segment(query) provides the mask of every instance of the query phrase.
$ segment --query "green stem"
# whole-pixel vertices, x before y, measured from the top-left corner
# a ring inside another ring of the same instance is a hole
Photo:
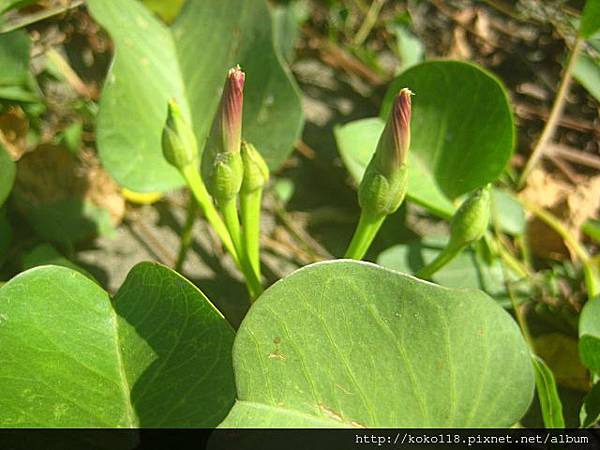
[[[584,40],[580,37],[578,37],[570,53],[555,100],[553,105],[547,122],[538,141],[535,145],[530,157],[519,179],[518,188],[522,188],[525,184],[527,178],[530,173],[542,155],[547,146],[548,141],[552,138],[564,107],[569,88],[570,83],[572,76],[572,72],[575,66],[579,52],[582,46]]]
[[[417,272],[416,277],[423,279],[430,280],[433,275],[447,264],[459,254],[462,248],[453,246],[447,246],[438,254],[436,258]]]
[[[194,197],[191,197],[188,204],[186,220],[182,231],[179,250],[175,266],[175,270],[180,273],[192,240],[192,233],[193,227],[198,210],[198,204]]]
[[[507,269],[504,263],[500,263],[504,285],[510,299],[517,322],[521,330],[523,336],[530,348],[530,349],[534,350],[533,343],[525,315],[524,315],[523,310],[517,302],[517,300],[511,285]],[[503,251],[521,265],[520,261],[513,257],[512,254],[502,247],[503,243],[501,238],[499,211],[495,206],[492,210],[492,223],[495,236]],[[522,277],[527,276],[529,270],[525,270],[525,274],[518,274]],[[504,261],[508,261],[505,258]]]
[[[262,188],[248,193],[240,192],[240,202],[243,231],[242,237],[244,246],[248,256],[251,265],[259,280],[261,279],[260,254],[260,219],[262,195]]]
[[[345,257],[347,258],[359,260],[363,258],[386,217],[385,215],[381,216],[374,216],[366,214],[362,211],[359,221],[351,242],[346,252]]]
[[[263,287],[254,270],[242,242],[242,236],[235,197],[230,200],[219,205],[227,228],[232,239],[234,247],[240,263],[240,268],[245,277],[251,299],[254,300],[263,292]]]
[[[516,275],[520,278],[526,278],[534,276],[530,269],[513,255],[509,250],[503,239],[496,236],[489,235],[490,237],[496,244],[499,255],[506,265],[511,268]]]
[[[237,266],[241,268],[239,259],[231,237],[224,222],[219,215],[207,190],[195,166],[190,165],[184,168],[182,172],[194,196],[204,215],[221,240],[223,244],[234,260]]]

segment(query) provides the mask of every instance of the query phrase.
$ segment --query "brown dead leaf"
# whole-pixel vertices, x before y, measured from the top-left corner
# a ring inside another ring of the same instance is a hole
[[[29,122],[23,110],[18,106],[10,106],[4,113],[0,115],[0,143],[3,145],[14,160],[20,159],[27,149],[27,135],[29,128]]]
[[[600,175],[586,178],[575,186],[566,182],[542,169],[536,169],[529,176],[526,189],[521,193],[524,199],[549,211],[561,220],[561,221],[574,236],[581,238],[581,227],[589,218],[597,218],[600,205]],[[538,256],[556,259],[563,259],[570,256],[569,251],[560,236],[543,222],[535,217],[531,217],[528,222],[527,234],[532,251]]]
[[[91,202],[97,206],[108,210],[115,225],[119,224],[123,218],[125,210],[125,201],[120,192],[120,188],[102,168],[94,152],[84,150],[76,157],[60,146],[48,144],[42,144],[35,151],[25,154],[17,164],[17,173],[14,190],[17,195],[30,205],[37,205],[51,202],[71,197],[80,197]]]

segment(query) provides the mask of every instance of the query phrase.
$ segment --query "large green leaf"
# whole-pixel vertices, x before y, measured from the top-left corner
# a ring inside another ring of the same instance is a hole
[[[478,66],[468,63],[452,61],[435,61],[419,64],[404,72],[391,83],[382,108],[381,117],[386,119],[390,110],[392,99],[402,87],[408,87],[414,92],[411,128],[411,152],[422,162],[422,166],[445,195],[452,199],[495,180],[502,172],[510,158],[514,148],[515,134],[513,118],[506,90],[498,79]]]
[[[22,273],[0,288],[0,381],[2,388],[0,399],[0,427],[101,427],[214,426],[221,420],[233,402],[234,390],[230,356],[233,332],[225,320],[196,288],[173,271],[155,264],[143,263],[132,269],[112,304],[108,294],[95,283],[76,271],[59,266],[42,266]]]
[[[10,156],[2,145],[0,143],[0,207],[4,203],[11,191],[15,178],[16,173],[16,169],[15,164]]]
[[[299,270],[269,288],[252,307],[238,331],[233,352],[238,397],[235,405],[221,426],[230,427],[366,426],[377,427],[511,426],[524,414],[532,398],[534,380],[528,349],[516,325],[509,315],[483,292],[472,290],[451,290],[367,263],[352,261],[333,261],[309,266]]]
[[[582,363],[587,367],[593,371],[600,372],[600,297],[597,297],[587,302],[581,313],[579,323],[579,351]]]
[[[441,216],[450,216],[454,210],[453,201],[459,196],[496,179],[500,174],[511,156],[514,145],[514,127],[512,115],[505,90],[497,79],[485,71],[471,64],[451,61],[425,62],[409,69],[392,82],[383,105],[381,117],[387,117],[391,100],[401,87],[408,87],[415,92],[411,128],[411,146],[409,154],[409,182],[407,194],[409,199],[422,205]],[[375,149],[384,125],[382,119],[370,118],[349,123],[336,129],[336,138],[341,157],[358,183]]]
[[[244,137],[255,144],[272,168],[279,166],[289,154],[302,127],[302,112],[297,89],[290,75],[283,67],[274,49],[270,16],[265,0],[208,0],[187,2],[172,28],[167,28],[139,3],[133,0],[112,1],[104,0],[90,0],[88,4],[94,17],[109,31],[116,45],[115,59],[104,86],[98,120],[98,144],[103,164],[119,183],[135,191],[164,191],[182,186],[183,179],[162,157],[160,136],[166,115],[166,105],[169,98],[175,97],[192,123],[200,146],[204,144],[217,107],[228,68],[239,63],[247,73],[244,112]]]

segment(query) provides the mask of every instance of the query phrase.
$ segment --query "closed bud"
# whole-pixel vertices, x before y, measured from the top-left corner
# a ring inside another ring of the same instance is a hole
[[[167,117],[162,134],[162,148],[165,159],[172,165],[178,169],[182,170],[189,165],[197,166],[198,162],[198,152],[196,139],[190,124],[185,120],[181,111],[174,99],[171,99],[168,103],[168,108]]]
[[[491,196],[491,189],[489,184],[484,187],[478,189],[473,192],[469,196],[455,213],[450,224],[451,233],[450,240],[448,247],[457,248],[461,248],[479,240],[484,234],[487,229],[490,218]]]
[[[202,177],[209,193],[220,203],[230,200],[236,196],[240,190],[243,179],[243,165],[240,152],[242,124],[243,94],[245,75],[238,65],[229,71],[220,103],[202,158]]]
[[[359,204],[366,213],[376,216],[389,215],[397,210],[405,197],[408,179],[407,157],[410,145],[411,93],[409,89],[403,88],[395,98],[391,113],[380,138],[375,152],[367,167],[359,188]]]
[[[253,192],[264,187],[267,183],[269,178],[269,170],[267,164],[254,146],[246,141],[242,141],[241,152],[244,170],[244,175],[241,189],[245,192]]]

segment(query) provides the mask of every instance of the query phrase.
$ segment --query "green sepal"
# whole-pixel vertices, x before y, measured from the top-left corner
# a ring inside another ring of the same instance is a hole
[[[374,217],[385,216],[392,214],[398,209],[404,199],[407,190],[408,174],[408,168],[406,164],[402,165],[388,176],[384,175],[378,168],[376,158],[373,158],[367,168],[358,191],[359,204],[364,212]]]
[[[244,175],[244,168],[240,152],[234,153],[217,153],[210,156],[209,152],[205,152],[202,163],[202,174],[206,187],[208,191],[218,204],[222,205],[236,197],[240,191]]]

